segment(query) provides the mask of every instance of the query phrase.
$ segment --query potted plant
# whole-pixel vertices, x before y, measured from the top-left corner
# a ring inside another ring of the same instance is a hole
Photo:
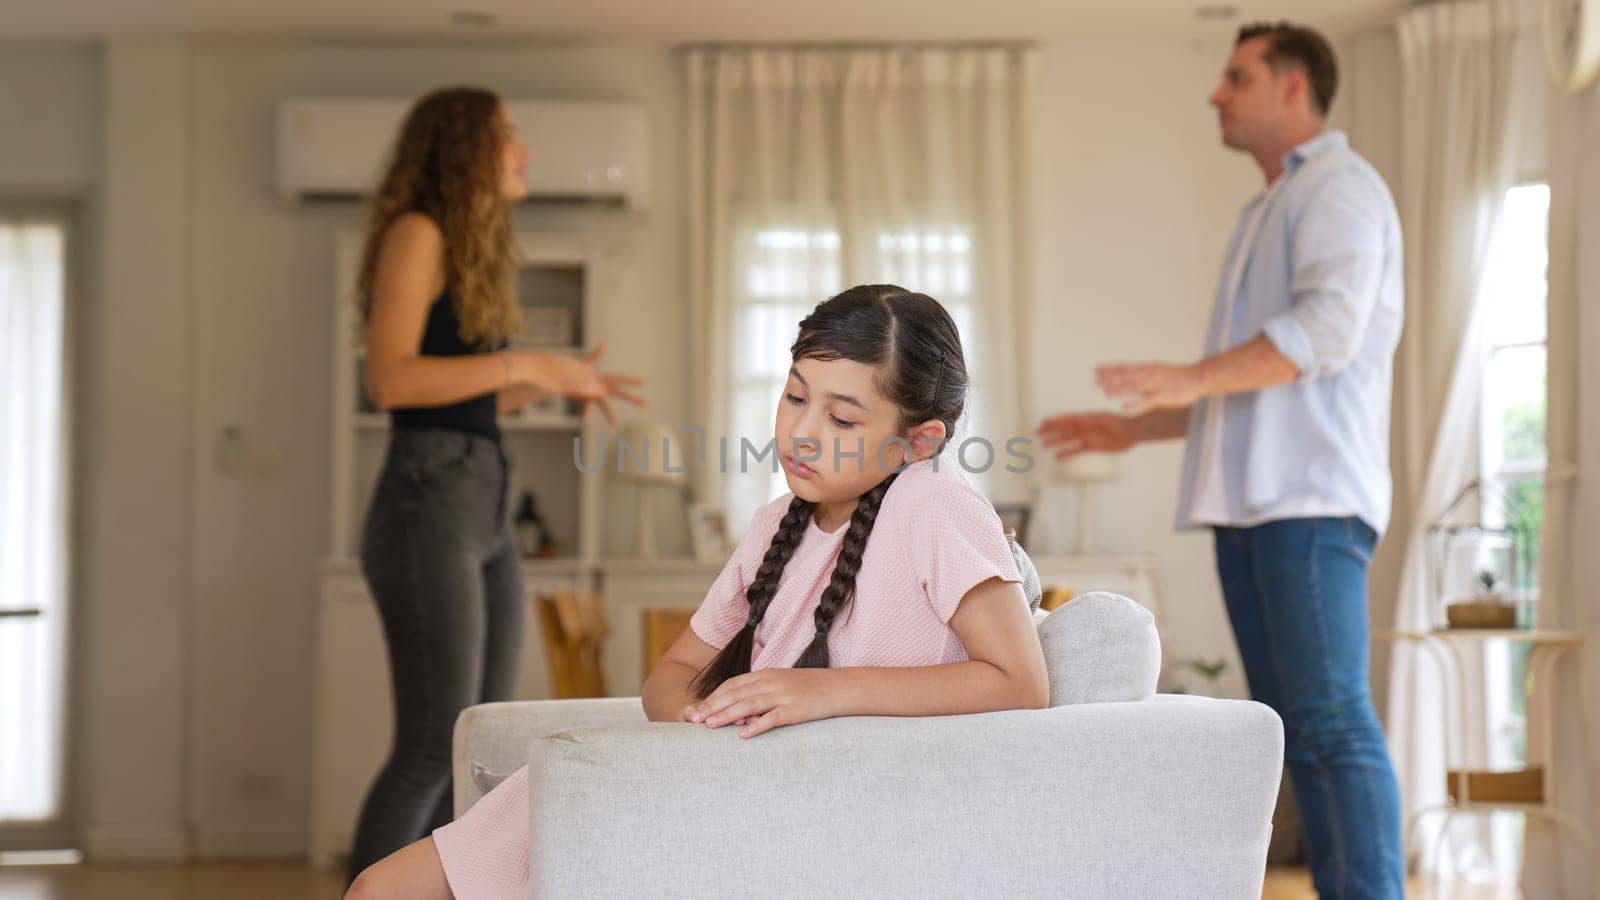
[[[1224,657],[1209,659],[1199,656],[1179,658],[1174,665],[1174,676],[1177,680],[1162,690],[1169,693],[1186,694],[1191,693],[1185,676],[1198,676],[1205,685],[1197,692],[1206,696],[1221,697],[1219,682],[1229,668],[1228,660]]]
[[[1450,628],[1501,629],[1516,627],[1516,606],[1506,600],[1500,588],[1500,577],[1494,570],[1485,568],[1478,571],[1476,595],[1470,599],[1449,604],[1447,608],[1447,619]]]

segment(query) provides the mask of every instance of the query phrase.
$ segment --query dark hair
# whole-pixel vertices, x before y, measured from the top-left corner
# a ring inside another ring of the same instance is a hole
[[[1328,41],[1317,31],[1285,22],[1274,23],[1260,22],[1245,25],[1239,30],[1235,46],[1256,37],[1266,37],[1267,47],[1264,58],[1273,71],[1280,73],[1290,66],[1302,68],[1312,91],[1313,104],[1323,118],[1328,114],[1338,86],[1338,70],[1334,52]]]
[[[944,422],[947,436],[953,434],[963,411],[968,389],[968,378],[959,332],[947,311],[933,298],[893,285],[862,285],[847,290],[818,305],[800,324],[799,335],[791,348],[792,359],[847,360],[877,367],[879,392],[898,407],[901,433],[929,419]],[[784,569],[804,533],[815,504],[795,496],[778,526],[761,564],[745,593],[750,609],[744,626],[696,678],[693,687],[697,697],[705,698],[725,680],[750,671],[756,631],[776,593]],[[828,633],[837,613],[852,601],[862,556],[884,498],[898,474],[892,474],[859,498],[833,571],[816,609],[814,639],[795,663],[796,668],[829,666]]]

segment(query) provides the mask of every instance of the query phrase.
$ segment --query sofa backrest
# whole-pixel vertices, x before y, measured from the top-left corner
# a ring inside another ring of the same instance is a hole
[[[1035,612],[1049,677],[1051,706],[1145,700],[1154,695],[1162,655],[1153,615],[1128,597],[1099,591],[1082,594],[1050,613]],[[641,724],[646,720],[638,697],[575,701],[538,701],[481,705],[465,711],[457,724],[455,754],[457,815],[524,762],[528,742],[579,724]],[[476,733],[471,752],[466,751],[467,732]],[[1021,554],[1018,562],[1032,572],[1032,564]]]

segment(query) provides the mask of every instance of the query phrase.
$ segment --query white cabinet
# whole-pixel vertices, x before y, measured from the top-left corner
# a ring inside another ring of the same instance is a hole
[[[645,676],[643,657],[644,639],[643,624],[645,608],[695,608],[700,604],[722,567],[688,560],[660,559],[656,560],[610,560],[599,566],[602,599],[611,629],[602,655],[609,692],[614,695],[636,694]],[[1078,593],[1099,589],[1128,596],[1152,611],[1161,625],[1162,612],[1155,560],[1139,557],[1032,557],[1045,589],[1062,587]]]
[[[1147,557],[1075,556],[1029,556],[1039,573],[1043,589],[1064,588],[1074,595],[1090,591],[1106,591],[1127,596],[1149,609],[1161,622],[1162,608],[1155,560]]]
[[[313,763],[311,792],[310,855],[313,865],[339,865],[350,848],[361,803],[386,758],[392,737],[393,720],[387,652],[379,618],[360,572],[348,564],[329,564],[323,568],[317,620],[316,677],[313,717]],[[575,564],[532,563],[525,575],[523,648],[515,699],[541,699],[550,696],[547,664],[532,600],[539,592],[553,589],[592,590],[592,578]]]
[[[719,564],[707,564],[688,559],[609,560],[600,566],[602,602],[608,619],[609,630],[602,661],[609,694],[624,696],[638,694],[647,673],[644,669],[644,611],[648,608],[670,608],[693,609],[698,607],[723,567]]]
[[[338,282],[333,301],[333,386],[328,555],[320,566],[316,641],[310,855],[316,865],[333,865],[348,853],[361,802],[388,754],[393,724],[387,652],[379,618],[356,562],[361,526],[389,439],[388,416],[372,409],[362,389],[362,352],[354,292],[362,237],[346,232],[336,245]],[[582,427],[572,408],[559,400],[549,409],[535,409],[502,418],[503,443],[512,466],[510,508],[514,512],[522,490],[532,490],[557,543],[555,558],[523,560],[526,613],[517,700],[549,697],[548,671],[532,600],[541,590],[594,590],[603,484],[601,471],[579,472],[573,464],[573,441],[581,435],[589,447],[600,438],[601,416]],[[594,326],[603,284],[600,249],[591,239],[570,235],[521,235],[518,299],[532,328],[515,341],[542,352],[578,352],[600,340]]]
[[[362,384],[363,352],[355,294],[362,236],[344,232],[336,245],[338,281],[333,306],[330,516],[328,559],[338,562],[357,557],[362,522],[389,439],[388,415],[373,409]],[[511,510],[524,490],[531,490],[555,538],[558,558],[579,560],[592,567],[599,557],[599,525],[604,475],[598,468],[582,473],[574,464],[574,440],[582,439],[586,460],[592,458],[606,427],[600,415],[581,426],[576,408],[562,399],[500,417],[503,445],[511,464]],[[602,261],[606,253],[595,240],[575,235],[519,235],[518,301],[523,308],[527,333],[512,338],[513,347],[551,353],[580,353],[600,341],[595,325],[608,281]]]

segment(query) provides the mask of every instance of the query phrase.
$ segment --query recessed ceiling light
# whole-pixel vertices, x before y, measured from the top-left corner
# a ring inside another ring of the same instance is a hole
[[[463,27],[484,28],[492,27],[495,23],[495,19],[492,14],[479,11],[469,11],[463,10],[450,13],[450,19],[453,24]]]
[[[1200,19],[1210,21],[1224,21],[1236,18],[1238,14],[1238,8],[1232,5],[1220,4],[1210,4],[1197,7],[1196,14]]]

